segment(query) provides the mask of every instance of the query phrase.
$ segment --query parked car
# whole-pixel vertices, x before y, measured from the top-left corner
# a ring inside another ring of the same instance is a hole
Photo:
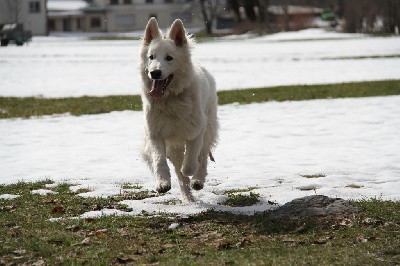
[[[7,46],[10,42],[14,42],[19,46],[23,45],[26,42],[30,41],[32,37],[32,35],[30,31],[24,31],[23,28],[22,24],[5,24],[0,31],[0,36],[1,46]]]

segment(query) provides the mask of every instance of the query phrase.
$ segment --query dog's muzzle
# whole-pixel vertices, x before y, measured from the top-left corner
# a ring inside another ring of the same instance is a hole
[[[168,86],[171,82],[173,78],[173,75],[171,74],[165,79],[158,79],[161,78],[161,70],[156,70],[151,72],[150,73],[150,74],[152,78],[152,87],[150,91],[148,93],[151,97],[157,99],[161,99],[164,95]]]

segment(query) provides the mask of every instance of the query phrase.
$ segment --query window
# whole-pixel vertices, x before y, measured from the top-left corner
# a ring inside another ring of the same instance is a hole
[[[95,17],[91,18],[91,27],[93,28],[97,28],[101,27],[101,21],[99,17]]]
[[[48,22],[48,30],[51,31],[55,31],[56,29],[55,20],[53,19],[49,19]]]
[[[154,2],[154,0],[146,0],[146,3],[149,4],[153,4]]]
[[[171,0],[164,0],[164,3],[169,4],[171,4],[175,1]]]
[[[30,2],[29,3],[29,12],[32,13],[39,13],[41,12],[41,8],[40,3],[39,1],[32,1]]]
[[[113,5],[118,5],[119,4],[119,0],[110,0],[110,4]]]
[[[123,0],[124,4],[132,4],[132,0],[124,0],[124,2]]]

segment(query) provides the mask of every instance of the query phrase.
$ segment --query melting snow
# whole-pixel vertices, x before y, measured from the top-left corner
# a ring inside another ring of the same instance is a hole
[[[250,214],[277,207],[273,203],[283,204],[295,198],[316,194],[353,199],[376,197],[389,200],[400,200],[400,96],[367,98],[339,99],[223,106],[219,108],[221,127],[220,142],[215,152],[216,163],[210,163],[209,174],[204,190],[194,193],[199,201],[191,206],[179,204],[180,193],[175,176],[172,176],[173,189],[165,195],[141,200],[126,200],[122,202],[132,209],[131,214],[168,212],[189,215],[212,209]],[[154,190],[154,179],[140,158],[139,151],[143,134],[143,121],[141,112],[124,111],[107,114],[76,117],[68,115],[48,116],[39,118],[0,120],[0,183],[9,184],[21,181],[31,182],[46,179],[56,181],[49,188],[67,182],[73,185],[72,190],[86,189],[80,196],[108,197],[126,191],[124,184],[138,185],[143,190]],[[229,40],[197,44],[193,53],[215,76],[220,90],[265,86],[326,83],[390,79],[398,79],[400,75],[399,37],[386,38],[330,33],[319,30],[306,30],[298,32],[284,33],[244,40]],[[26,47],[9,46],[1,49],[0,60],[1,96],[31,96],[58,97],[91,95],[140,94],[137,65],[140,41],[91,41],[80,38],[64,38],[46,37],[36,39]],[[250,207],[230,207],[219,205],[227,199],[224,191],[248,188],[261,195],[260,203]],[[105,210],[86,213],[82,217],[125,214],[122,210]],[[0,199],[18,196],[3,194]]]
[[[221,126],[220,142],[215,152],[216,163],[210,163],[209,174],[204,190],[195,193],[199,203],[187,206],[179,204],[180,194],[176,178],[172,175],[173,187],[167,195],[140,200],[127,200],[120,202],[133,209],[131,214],[168,212],[190,215],[210,209],[250,214],[274,208],[271,202],[282,204],[299,197],[316,194],[349,199],[359,199],[375,197],[390,200],[400,200],[400,137],[400,96],[354,98],[289,102],[269,102],[258,104],[220,106],[219,111]],[[41,118],[0,120],[0,182],[6,184],[22,181],[31,181],[50,179],[60,183],[66,182],[77,184],[76,188],[87,188],[91,190],[81,196],[108,196],[120,194],[125,183],[140,186],[145,190],[154,190],[154,179],[140,158],[139,150],[143,133],[143,122],[141,112],[125,111],[106,114],[76,117],[68,116],[50,116]],[[229,207],[220,205],[226,198],[224,191],[235,189],[244,189],[253,188],[252,192],[260,194],[262,202],[250,207]],[[105,210],[84,215],[123,214],[116,210]]]
[[[219,90],[240,89],[254,87],[300,84],[313,84],[373,80],[396,79],[400,78],[400,37],[370,37],[358,34],[347,34],[327,32],[320,30],[312,29],[296,32],[280,33],[258,38],[253,38],[237,41],[228,40],[213,42],[198,43],[193,51],[194,56],[214,74]],[[89,95],[101,96],[106,95],[137,94],[141,92],[138,68],[138,60],[141,41],[91,41],[77,37],[75,38],[63,38],[47,37],[35,38],[29,45],[21,47],[11,46],[3,47],[0,54],[0,77],[1,83],[0,96],[28,96],[61,97]],[[313,41],[305,41],[300,39],[310,39]]]
[[[1,194],[0,197],[0,199],[6,200],[13,199],[20,197],[20,195],[6,194]]]

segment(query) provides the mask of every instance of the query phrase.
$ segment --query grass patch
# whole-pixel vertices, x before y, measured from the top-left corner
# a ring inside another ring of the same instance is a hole
[[[354,60],[373,59],[387,59],[396,58],[400,58],[400,54],[393,54],[389,55],[379,55],[361,56],[350,56],[332,57],[324,57],[320,59],[322,60]]]
[[[117,96],[95,97],[83,96],[85,97],[57,98],[39,98],[29,97],[25,98],[9,97],[0,97],[0,109],[7,111],[0,112],[0,118],[10,118],[17,117],[28,118],[34,116],[39,116],[48,115],[69,113],[76,116],[81,115],[108,113],[113,111],[134,110],[141,110],[142,104],[140,96]]]
[[[107,41],[130,40],[138,40],[142,39],[140,37],[130,36],[97,36],[93,37],[89,37],[89,40],[98,41],[102,41],[106,40]]]
[[[123,189],[138,190],[142,189],[144,187],[137,184],[136,184],[125,183],[121,185],[122,190]]]
[[[219,101],[220,104],[227,104],[235,102],[242,104],[257,102],[274,101],[286,101],[288,100],[295,101],[317,99],[339,98],[352,97],[365,97],[391,95],[400,95],[400,80],[393,80],[391,81],[363,82],[357,83],[348,83],[324,85],[294,86],[285,86],[265,88],[230,91],[222,91],[218,93]]]
[[[156,192],[144,191],[140,191],[136,192],[125,192],[118,195],[113,196],[112,199],[117,201],[130,200],[142,200],[148,198],[155,197],[159,194],[154,193]]]
[[[307,185],[305,186],[301,186],[296,188],[299,189],[301,191],[315,191],[320,188],[315,185]]]
[[[258,189],[258,187],[247,187],[249,188],[238,189],[234,189],[228,190],[223,193],[226,195],[233,194],[237,193],[250,192],[256,189]]]
[[[315,99],[354,97],[384,96],[389,95],[400,95],[400,80],[348,83],[324,85],[294,86],[285,86],[258,88],[242,90],[224,91],[218,92],[219,102],[220,105],[235,103],[245,104],[258,102],[273,101],[295,101]],[[91,97],[87,96],[74,98],[41,98],[29,97],[25,98],[11,97],[0,97],[0,119],[9,118],[28,118],[34,116],[38,116],[69,113],[72,115],[81,115],[107,113],[114,111],[133,110],[141,110],[142,105],[140,96],[135,95],[131,96],[119,96]]]
[[[350,184],[345,187],[350,188],[358,189],[364,187],[362,185],[354,184]]]
[[[0,264],[59,264],[76,265],[96,263],[102,265],[136,263],[141,264],[158,263],[164,265],[246,265],[251,261],[253,265],[285,264],[314,264],[330,265],[371,264],[397,265],[400,261],[400,222],[400,203],[371,200],[355,202],[365,210],[343,223],[339,223],[326,228],[308,227],[300,233],[281,224],[272,224],[267,215],[261,213],[253,216],[237,215],[227,213],[209,212],[187,218],[160,216],[149,218],[122,216],[110,216],[93,219],[65,220],[50,223],[49,218],[75,216],[90,210],[116,206],[122,210],[127,207],[112,199],[81,198],[69,190],[69,184],[64,184],[51,189],[60,193],[43,196],[30,194],[31,190],[43,188],[49,181],[34,183],[21,183],[0,187],[0,193],[19,194],[20,198],[0,201]],[[169,228],[172,223],[180,224],[176,229]]]
[[[299,175],[302,177],[311,179],[313,178],[317,178],[326,177],[326,175],[321,173],[316,173],[318,174],[304,175]]]
[[[251,206],[257,204],[259,201],[260,195],[257,193],[250,192],[249,194],[243,194],[240,192],[235,191],[237,192],[227,192],[224,194],[228,196],[228,199],[223,203],[220,205],[224,205],[234,207],[238,207]]]
[[[77,192],[75,193],[80,194],[87,193],[93,191],[91,189],[87,188],[81,188],[75,191]]]

